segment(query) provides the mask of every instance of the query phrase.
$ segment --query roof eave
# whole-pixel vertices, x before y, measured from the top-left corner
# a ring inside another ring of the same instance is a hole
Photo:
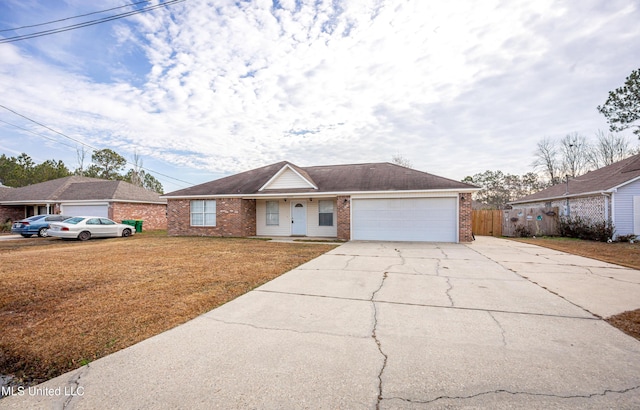
[[[351,196],[356,195],[363,195],[380,194],[378,195],[397,193],[406,194],[429,193],[473,193],[479,191],[480,188],[451,188],[447,189],[399,190],[369,191],[339,191],[287,193],[279,192],[262,193],[240,194],[219,194],[197,195],[167,196],[161,196],[161,198],[172,199],[179,199],[234,198],[252,199],[271,198],[284,198],[307,197],[319,197],[342,196],[347,195]]]
[[[540,202],[552,200],[565,199],[570,198],[590,196],[601,195],[605,193],[615,192],[614,188],[606,190],[600,190],[582,193],[546,197],[534,199],[513,201],[508,202],[508,204],[518,204],[527,203]]]

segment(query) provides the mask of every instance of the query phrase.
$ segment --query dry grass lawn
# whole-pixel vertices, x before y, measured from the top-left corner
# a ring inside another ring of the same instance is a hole
[[[636,243],[632,244],[627,242],[619,243],[608,243],[582,240],[570,238],[550,237],[551,238],[509,238],[511,239],[557,250],[573,254],[587,257],[623,266],[640,270],[640,243]],[[639,340],[640,340],[640,309],[627,312],[605,319],[612,325],[616,327]]]
[[[150,232],[131,237],[77,242],[50,238],[0,242],[0,374],[12,374],[25,383],[32,383],[51,378],[176,326],[233,299],[299,265],[332,249],[334,245],[295,243],[275,243],[261,240],[193,237],[174,238]]]

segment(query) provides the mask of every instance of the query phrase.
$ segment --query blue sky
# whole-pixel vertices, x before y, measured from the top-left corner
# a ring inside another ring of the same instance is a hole
[[[396,153],[406,157],[417,169],[457,180],[489,169],[518,174],[530,172],[536,143],[544,137],[558,138],[575,131],[590,138],[608,126],[596,107],[640,65],[640,6],[633,0],[574,1],[456,0],[451,2],[386,0],[321,1],[290,0],[268,1],[187,0],[171,6],[102,24],[17,42],[0,44],[0,104],[95,148],[112,148],[130,161],[136,152],[168,192],[286,159],[301,166],[387,161]],[[12,156],[26,152],[38,163],[48,159],[63,160],[72,170],[78,166],[76,143],[0,108],[0,152]],[[41,23],[129,4],[121,1],[3,0],[0,4],[0,30]],[[0,33],[4,38],[52,27],[46,26]],[[131,7],[83,19],[105,17]],[[639,143],[627,132],[633,147]]]

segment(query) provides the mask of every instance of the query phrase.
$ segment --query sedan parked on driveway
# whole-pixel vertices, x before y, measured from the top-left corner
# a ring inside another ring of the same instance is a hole
[[[102,217],[90,217],[73,217],[62,222],[52,224],[48,232],[50,236],[66,239],[79,239],[84,241],[94,237],[127,237],[135,233],[134,226],[117,223],[110,219]]]
[[[28,238],[36,234],[40,237],[44,237],[48,236],[48,230],[52,222],[61,222],[71,217],[68,216],[48,214],[41,215],[35,215],[19,221],[14,222],[10,231],[15,234],[19,234],[26,238]]]

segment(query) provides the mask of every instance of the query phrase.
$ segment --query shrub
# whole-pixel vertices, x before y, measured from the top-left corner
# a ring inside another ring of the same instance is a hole
[[[516,237],[530,237],[532,234],[531,229],[526,225],[517,225],[515,229],[515,233]]]
[[[638,235],[634,234],[630,234],[626,235],[618,235],[616,239],[617,242],[628,242],[635,241]]]
[[[558,231],[560,236],[605,242],[612,238],[615,230],[613,225],[609,222],[605,221],[599,222],[592,222],[579,217],[560,217],[558,221]]]
[[[12,225],[12,221],[9,219],[7,219],[4,223],[0,224],[0,232],[10,232],[11,230]]]

